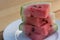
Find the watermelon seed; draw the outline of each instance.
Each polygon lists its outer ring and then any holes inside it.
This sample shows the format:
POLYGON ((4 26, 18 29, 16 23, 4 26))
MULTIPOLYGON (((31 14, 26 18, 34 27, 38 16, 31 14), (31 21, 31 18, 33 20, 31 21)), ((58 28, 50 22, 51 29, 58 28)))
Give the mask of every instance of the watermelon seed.
POLYGON ((36 25, 31 25, 34 26, 36 25))
POLYGON ((49 26, 52 27, 52 25, 49 26))
POLYGON ((31 34, 32 33, 27 34, 30 36, 31 34))
POLYGON ((35 4, 33 7, 37 7, 35 4))
POLYGON ((44 21, 45 21, 45 19, 41 20, 44 21))
POLYGON ((33 10, 32 12, 34 12, 33 10))
POLYGON ((45 22, 40 26, 46 25, 44 24, 48 23, 48 21, 44 19, 41 21, 45 22))
POLYGON ((32 32, 36 31, 35 30, 34 26, 32 29, 32 32))
POLYGON ((41 6, 38 7, 41 8, 41 6))
POLYGON ((47 23, 48 23, 47 19, 46 22, 47 23))
POLYGON ((31 17, 33 17, 32 14, 31 17))
POLYGON ((48 21, 44 19, 41 21, 46 21, 44 22, 48 23, 48 21))

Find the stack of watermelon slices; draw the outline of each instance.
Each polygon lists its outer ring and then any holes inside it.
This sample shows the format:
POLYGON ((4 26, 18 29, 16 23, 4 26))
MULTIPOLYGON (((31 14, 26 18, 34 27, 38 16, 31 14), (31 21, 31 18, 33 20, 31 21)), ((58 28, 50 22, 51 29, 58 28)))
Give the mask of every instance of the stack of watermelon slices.
POLYGON ((39 3, 34 3, 36 4, 31 4, 25 5, 21 7, 21 14, 23 23, 19 26, 24 28, 22 29, 25 34, 33 40, 43 40, 52 34, 57 31, 58 28, 55 22, 54 23, 55 19, 51 19, 55 17, 53 15, 52 17, 50 16, 54 13, 50 14, 50 5, 47 3, 48 4, 42 3, 43 4, 39 3))

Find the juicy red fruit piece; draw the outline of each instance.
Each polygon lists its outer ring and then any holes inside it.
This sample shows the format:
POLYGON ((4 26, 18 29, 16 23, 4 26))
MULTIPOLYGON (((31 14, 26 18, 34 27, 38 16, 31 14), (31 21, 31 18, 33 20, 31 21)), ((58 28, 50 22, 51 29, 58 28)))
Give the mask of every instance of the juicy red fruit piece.
POLYGON ((30 9, 31 12, 34 17, 45 18, 48 16, 50 9, 49 11, 50 8, 48 4, 36 4, 38 5, 33 5, 30 9))
POLYGON ((44 25, 47 24, 51 24, 52 25, 53 24, 52 20, 49 16, 46 18, 39 18, 31 16, 32 17, 26 17, 25 22, 29 24, 34 25, 39 27, 44 25))
POLYGON ((41 27, 35 27, 35 33, 40 34, 46 36, 48 35, 48 31, 50 27, 48 24, 46 24, 41 27))
POLYGON ((53 23, 53 22, 50 16, 46 17, 48 18, 42 18, 41 22, 41 26, 46 25, 44 24, 48 24, 52 25, 53 23))
POLYGON ((48 23, 52 25, 53 23, 53 21, 51 17, 50 16, 49 14, 48 17, 45 19, 49 22, 48 23))
POLYGON ((26 7, 23 12, 24 14, 24 16, 29 17, 32 15, 35 17, 44 18, 46 18, 48 15, 50 11, 49 8, 50 10, 50 6, 47 4, 37 4, 35 5, 31 5, 26 7))
POLYGON ((40 23, 41 19, 40 18, 34 17, 26 17, 25 22, 32 25, 39 26, 41 25, 41 21, 40 23))

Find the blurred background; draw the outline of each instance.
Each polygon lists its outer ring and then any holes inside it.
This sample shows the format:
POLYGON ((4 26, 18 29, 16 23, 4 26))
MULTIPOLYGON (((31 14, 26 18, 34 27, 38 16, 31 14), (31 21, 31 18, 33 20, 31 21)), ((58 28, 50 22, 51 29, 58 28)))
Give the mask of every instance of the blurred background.
MULTIPOLYGON (((28 2, 32 1, 32 2, 36 1, 35 2, 41 1, 39 2, 44 1, 51 2, 52 4, 52 6, 51 11, 55 13, 56 15, 56 19, 60 20, 60 0, 0 0, 0 36, 2 36, 2 32, 6 27, 7 25, 15 20, 20 19, 20 6, 25 3, 28 2)), ((2 37, 0 37, 0 40, 2 40, 2 37)))

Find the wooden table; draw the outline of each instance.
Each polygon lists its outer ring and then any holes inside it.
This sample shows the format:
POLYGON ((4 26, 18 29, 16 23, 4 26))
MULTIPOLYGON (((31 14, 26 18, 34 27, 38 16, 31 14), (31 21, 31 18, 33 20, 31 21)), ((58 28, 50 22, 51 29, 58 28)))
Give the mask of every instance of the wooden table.
MULTIPOLYGON (((3 40, 3 31, 10 22, 11 24, 11 22, 20 18, 20 8, 21 4, 24 4, 22 3, 19 4, 18 2, 18 5, 15 5, 13 6, 0 11, 0 40, 3 40)), ((54 3, 53 4, 53 5, 51 9, 54 13, 55 11, 56 17, 56 19, 60 20, 60 9, 59 11, 60 7, 60 4, 59 6, 60 2, 59 1, 54 3), (57 6, 57 4, 58 4, 58 5, 57 6), (57 10, 57 11, 56 12, 56 10, 57 10)), ((26 0, 26 2, 27 2, 27 1, 26 0)))

